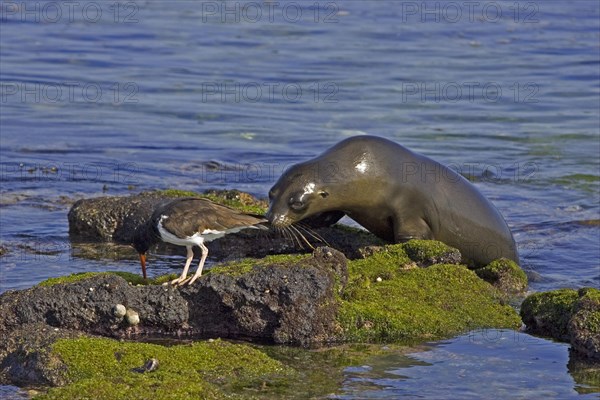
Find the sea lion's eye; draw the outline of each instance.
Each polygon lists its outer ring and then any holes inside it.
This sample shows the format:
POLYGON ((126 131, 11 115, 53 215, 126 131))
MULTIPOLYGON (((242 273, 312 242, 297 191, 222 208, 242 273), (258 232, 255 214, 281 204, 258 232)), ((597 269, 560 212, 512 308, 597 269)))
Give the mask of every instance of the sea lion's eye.
POLYGON ((272 200, 275 196, 274 190, 272 189, 271 189, 268 194, 269 201, 270 200, 272 200))
POLYGON ((319 191, 319 195, 323 198, 327 198, 329 195, 329 193, 325 191, 321 191, 320 193, 319 191))

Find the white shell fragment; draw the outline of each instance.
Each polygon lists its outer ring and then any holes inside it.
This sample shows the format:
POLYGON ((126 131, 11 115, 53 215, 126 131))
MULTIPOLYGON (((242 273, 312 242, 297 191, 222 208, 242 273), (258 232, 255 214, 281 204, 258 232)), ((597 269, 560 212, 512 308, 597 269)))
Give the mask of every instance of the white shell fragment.
POLYGON ((154 358, 150 358, 152 359, 147 360, 143 366, 136 368, 134 368, 130 371, 140 373, 152 372, 158 369, 159 365, 159 361, 154 358))
POLYGON ((128 309, 125 314, 125 318, 128 324, 134 326, 138 324, 139 324, 140 320, 139 316, 137 312, 131 309, 128 309))
POLYGON ((118 318, 121 318, 125 316, 126 314, 126 309, 124 305, 120 304, 116 304, 113 308, 112 311, 114 316, 118 318))

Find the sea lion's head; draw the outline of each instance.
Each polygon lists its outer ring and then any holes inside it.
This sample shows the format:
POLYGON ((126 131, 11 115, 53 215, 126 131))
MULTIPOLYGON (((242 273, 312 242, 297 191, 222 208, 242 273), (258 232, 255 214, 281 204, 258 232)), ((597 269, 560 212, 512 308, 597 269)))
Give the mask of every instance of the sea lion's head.
POLYGON ((302 163, 293 166, 283 174, 269 192, 269 199, 270 205, 266 217, 273 226, 278 227, 286 227, 294 223, 316 214, 335 209, 328 187, 323 183, 323 179, 319 175, 318 169, 316 164, 306 163, 302 163))

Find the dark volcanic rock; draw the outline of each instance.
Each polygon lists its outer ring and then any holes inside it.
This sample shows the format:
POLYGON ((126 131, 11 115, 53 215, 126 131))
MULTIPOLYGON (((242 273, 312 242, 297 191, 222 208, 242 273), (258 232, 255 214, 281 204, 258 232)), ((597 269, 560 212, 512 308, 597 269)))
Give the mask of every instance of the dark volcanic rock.
POLYGON ((80 239, 102 241, 114 241, 118 243, 127 244, 131 243, 136 229, 149 219, 154 209, 172 199, 154 192, 124 197, 111 196, 79 200, 73 205, 68 214, 69 228, 69 234, 72 239, 80 239))
POLYGON ((209 337, 246 338, 277 343, 308 344, 325 342, 335 336, 336 292, 340 291, 347 280, 346 258, 335 250, 323 247, 316 250, 313 255, 303 259, 271 264, 257 261, 257 265, 249 264, 244 271, 232 270, 208 274, 190 286, 179 287, 154 285, 132 286, 124 278, 110 274, 102 274, 68 283, 60 283, 49 286, 37 286, 26 290, 6 292, 0 296, 0 333, 4 338, 20 327, 33 324, 42 324, 50 328, 67 329, 116 338, 141 336, 162 337, 209 337), (131 313, 139 315, 139 322, 128 319, 131 313))
POLYGON ((523 321, 531 333, 552 337, 559 340, 565 341, 569 341, 568 324, 572 314, 575 301, 577 300, 577 292, 570 289, 561 289, 542 293, 535 293, 527 297, 522 304, 520 313, 523 321))
POLYGON ((435 241, 429 241, 417 239, 413 239, 403 244, 403 248, 409 258, 415 262, 420 267, 427 267, 436 264, 460 264, 462 257, 460 251, 441 242, 435 241))
POLYGON ((528 285, 528 281, 526 273, 513 261, 505 258, 500 258, 483 267, 475 270, 476 274, 481 278, 492 284, 502 292, 509 294, 517 294, 524 293, 528 285))
MULTIPOLYGON (((364 246, 383 243, 380 239, 365 231, 350 228, 334 226, 334 227, 288 229, 286 233, 272 231, 270 232, 248 229, 207 243, 210 258, 226 261, 247 257, 260 258, 270 254, 305 253, 313 250, 300 236, 301 234, 314 247, 328 245, 342 251, 347 257, 352 259, 360 257, 359 248, 364 246)), ((111 241, 121 244, 131 244, 136 231, 146 222, 157 207, 175 198, 171 191, 157 191, 128 196, 110 196, 79 200, 72 207, 68 214, 70 238, 74 241, 89 241, 104 242, 111 241)), ((239 206, 254 206, 259 210, 263 203, 246 193, 233 191, 208 191, 205 195, 212 199, 227 201, 236 201, 239 206)), ((161 242, 157 247, 160 253, 175 254, 185 254, 185 249, 161 242)), ((199 249, 194 247, 195 256, 200 257, 199 249)), ((182 195, 194 193, 181 192, 182 195)))
POLYGON ((580 297, 573 307, 573 314, 569 322, 568 329, 570 335, 572 348, 578 353, 588 358, 593 359, 600 360, 600 291, 587 288, 589 289, 580 289, 578 293, 580 297))
POLYGON ((339 291, 347 280, 346 258, 340 252, 326 247, 316 249, 312 257, 293 263, 255 266, 251 271, 239 275, 226 273, 208 274, 198 285, 182 288, 181 293, 189 301, 190 324, 196 332, 209 337, 213 336, 254 339, 264 341, 305 345, 326 342, 335 338, 338 329, 335 320, 337 305, 335 300, 334 291, 339 291))
POLYGON ((600 360, 600 290, 593 288, 583 288, 578 291, 571 289, 562 289, 530 295, 523 303, 521 309, 521 316, 529 332, 545 336, 549 336, 562 341, 570 342, 575 353, 579 356, 589 359, 600 360))
POLYGON ((70 283, 58 284, 50 286, 36 287, 21 291, 10 291, 0 295, 0 313, 3 317, 0 326, 0 333, 4 334, 24 324, 43 323, 51 327, 71 329, 104 336, 121 337, 136 333, 138 328, 130 326, 122 317, 115 317, 113 309, 117 304, 121 304, 139 314, 142 324, 147 332, 162 332, 166 334, 184 327, 188 317, 187 303, 181 296, 176 288, 159 286, 132 286, 123 278, 108 274, 102 274, 97 276, 70 283))
POLYGON ((68 383, 65 377, 66 367, 48 348, 57 340, 64 338, 74 338, 82 336, 82 332, 64 329, 53 328, 40 322, 35 324, 26 324, 18 328, 5 337, 0 344, 0 384, 27 385, 47 385, 56 386, 68 383))

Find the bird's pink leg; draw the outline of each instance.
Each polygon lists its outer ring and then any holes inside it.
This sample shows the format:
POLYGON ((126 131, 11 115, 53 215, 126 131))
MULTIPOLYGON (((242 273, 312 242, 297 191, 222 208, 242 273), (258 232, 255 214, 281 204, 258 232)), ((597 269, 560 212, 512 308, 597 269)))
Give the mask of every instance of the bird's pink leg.
POLYGON ((200 244, 199 247, 201 248, 202 252, 202 256, 197 270, 189 282, 186 283, 190 286, 195 280, 201 276, 204 264, 208 254, 208 249, 204 244, 200 244))
POLYGON ((193 259, 193 253, 192 246, 186 246, 187 250, 187 256, 186 263, 184 267, 183 271, 180 277, 173 280, 169 282, 169 283, 174 285, 180 283, 181 283, 186 280, 187 274, 190 266, 193 259))

